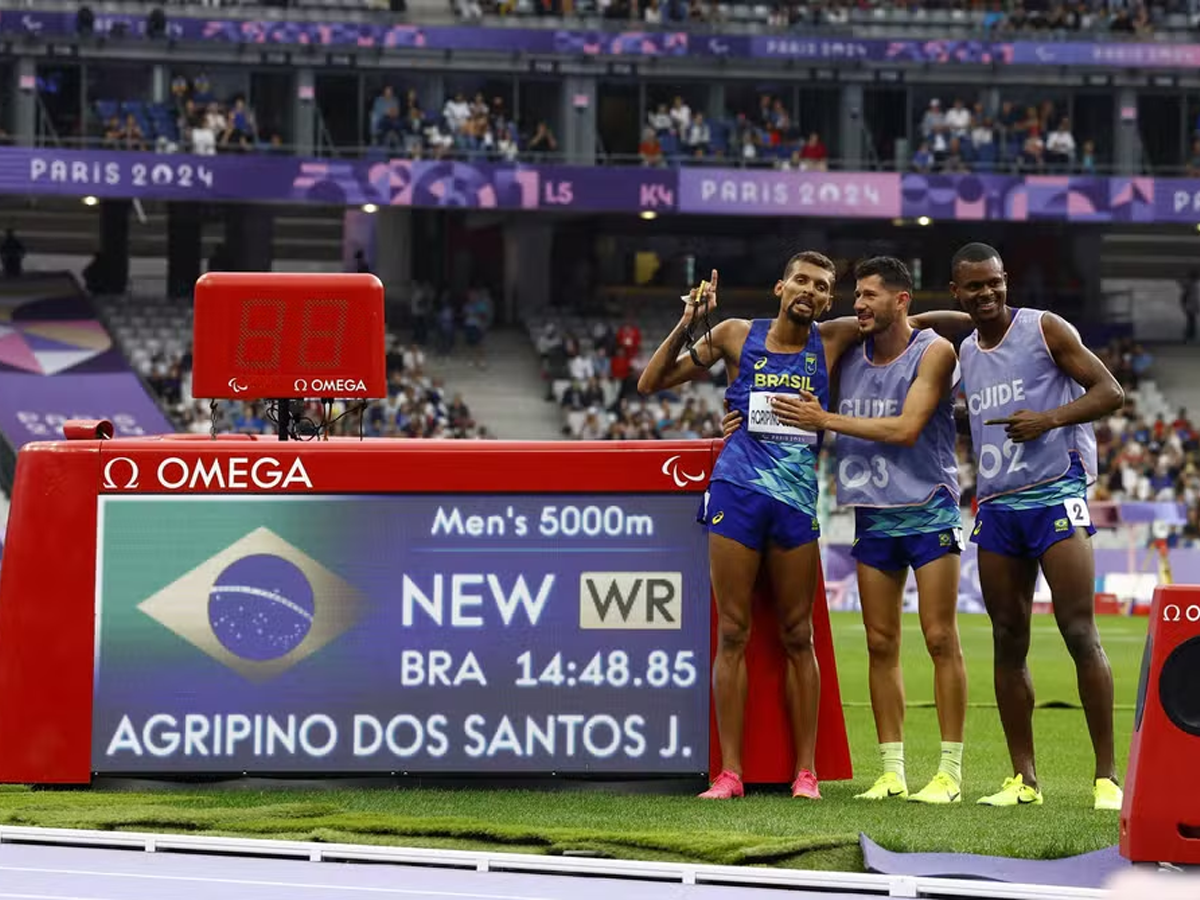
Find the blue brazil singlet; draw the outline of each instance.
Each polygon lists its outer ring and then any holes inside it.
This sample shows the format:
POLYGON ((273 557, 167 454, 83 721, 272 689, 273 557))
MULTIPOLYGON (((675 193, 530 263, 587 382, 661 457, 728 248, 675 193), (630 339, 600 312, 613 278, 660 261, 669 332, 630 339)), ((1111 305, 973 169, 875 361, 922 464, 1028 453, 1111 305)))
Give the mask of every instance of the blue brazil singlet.
POLYGON ((807 390, 818 398, 823 408, 829 408, 829 383, 824 347, 817 324, 812 323, 804 350, 794 353, 777 353, 766 350, 765 341, 773 320, 753 320, 740 357, 737 377, 727 388, 725 397, 730 409, 742 413, 742 425, 727 440, 714 468, 712 481, 725 481, 763 494, 814 516, 818 494, 817 461, 824 432, 809 432, 780 423, 771 410, 770 399, 773 395, 798 395, 800 390, 807 390))

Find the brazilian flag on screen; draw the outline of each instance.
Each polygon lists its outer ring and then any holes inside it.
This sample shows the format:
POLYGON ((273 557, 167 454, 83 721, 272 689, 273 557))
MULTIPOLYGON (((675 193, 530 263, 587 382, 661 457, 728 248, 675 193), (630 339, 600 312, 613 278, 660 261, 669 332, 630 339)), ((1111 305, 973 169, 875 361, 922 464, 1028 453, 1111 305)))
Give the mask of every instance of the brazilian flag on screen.
POLYGON ((214 664, 250 684, 265 684, 308 660, 355 627, 368 607, 364 593, 337 571, 359 563, 354 532, 362 527, 349 505, 337 501, 205 498, 104 498, 100 524, 97 673, 135 661, 142 675, 156 677, 156 662, 182 666, 200 676, 214 664))

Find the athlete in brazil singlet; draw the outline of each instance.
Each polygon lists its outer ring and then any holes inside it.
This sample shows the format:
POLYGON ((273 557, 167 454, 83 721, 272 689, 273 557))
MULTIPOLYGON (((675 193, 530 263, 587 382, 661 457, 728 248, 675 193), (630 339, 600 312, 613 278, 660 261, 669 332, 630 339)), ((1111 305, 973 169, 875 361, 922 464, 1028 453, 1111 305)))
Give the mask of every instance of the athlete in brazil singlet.
POLYGON ((818 539, 820 532, 816 512, 818 490, 817 463, 824 434, 782 424, 771 411, 771 396, 781 394, 797 395, 803 390, 815 395, 823 406, 828 406, 829 386, 824 347, 817 324, 812 324, 804 350, 793 354, 769 352, 765 344, 772 320, 754 320, 740 356, 737 379, 725 391, 729 408, 742 414, 742 425, 727 440, 715 466, 701 518, 713 531, 761 551, 769 540, 786 549, 818 539))

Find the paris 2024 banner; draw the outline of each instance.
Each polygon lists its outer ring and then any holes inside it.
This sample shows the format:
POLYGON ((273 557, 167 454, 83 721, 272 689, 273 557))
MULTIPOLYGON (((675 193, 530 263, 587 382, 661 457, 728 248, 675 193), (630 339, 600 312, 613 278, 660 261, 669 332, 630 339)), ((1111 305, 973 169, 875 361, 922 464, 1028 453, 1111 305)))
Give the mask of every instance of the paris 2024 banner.
POLYGON ((782 216, 861 219, 928 218, 963 221, 1171 222, 1200 223, 1200 180, 1080 175, 1023 176, 998 174, 943 175, 884 172, 822 172, 762 168, 581 166, 390 159, 331 160, 269 155, 201 156, 110 151, 77 151, 41 148, 1 148, 0 153, 0 191, 11 194, 166 200, 282 202, 353 206, 382 206, 738 216, 782 216))

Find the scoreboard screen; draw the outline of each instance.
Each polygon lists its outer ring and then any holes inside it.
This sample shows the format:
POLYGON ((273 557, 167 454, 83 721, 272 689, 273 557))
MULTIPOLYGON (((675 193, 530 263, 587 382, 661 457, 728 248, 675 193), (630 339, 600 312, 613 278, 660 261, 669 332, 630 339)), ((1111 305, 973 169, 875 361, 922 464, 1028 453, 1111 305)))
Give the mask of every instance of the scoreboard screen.
POLYGON ((691 775, 707 772, 709 755, 710 587, 705 530, 695 523, 698 494, 555 494, 219 495, 102 495, 99 501, 92 767, 96 773, 562 773, 691 775))

